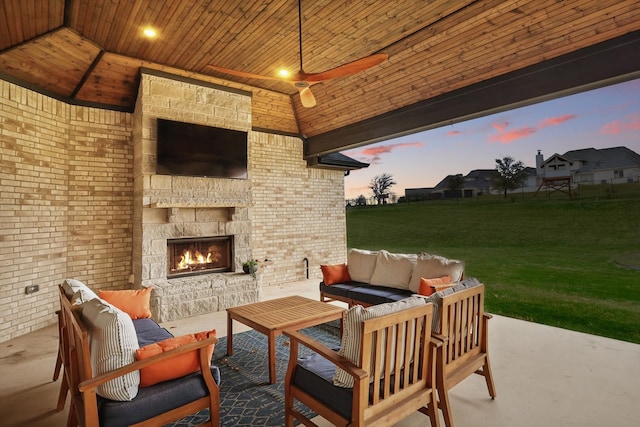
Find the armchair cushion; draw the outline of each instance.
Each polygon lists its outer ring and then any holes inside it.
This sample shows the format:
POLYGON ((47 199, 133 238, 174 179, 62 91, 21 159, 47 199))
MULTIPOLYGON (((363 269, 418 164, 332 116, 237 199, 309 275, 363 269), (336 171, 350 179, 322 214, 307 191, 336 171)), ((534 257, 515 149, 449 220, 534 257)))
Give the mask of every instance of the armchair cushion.
MULTIPOLYGON (((98 397, 99 414, 101 427, 123 427, 140 422, 208 395, 207 389, 202 377, 198 372, 185 377, 156 384, 152 386, 141 388, 136 398, 129 402, 121 402, 98 397)), ((217 367, 211 366, 211 372, 216 383, 220 384, 220 373, 217 367)))
POLYGON ((345 418, 349 419, 352 412, 352 389, 334 385, 333 380, 336 370, 336 365, 317 353, 313 353, 308 356, 298 358, 298 366, 292 379, 293 384, 304 390, 314 390, 314 396, 324 404, 333 409, 345 418))
MULTIPOLYGON (((186 375, 200 370, 198 351, 193 351, 174 358, 140 369, 140 387, 147 387, 165 381, 182 377, 186 375)), ((208 338, 216 335, 216 330, 206 332, 202 332, 169 338, 155 343, 144 346, 136 351, 136 360, 142 360, 177 348, 189 343, 208 338)), ((213 352, 213 344, 207 348, 208 354, 208 359, 211 360, 213 352)))

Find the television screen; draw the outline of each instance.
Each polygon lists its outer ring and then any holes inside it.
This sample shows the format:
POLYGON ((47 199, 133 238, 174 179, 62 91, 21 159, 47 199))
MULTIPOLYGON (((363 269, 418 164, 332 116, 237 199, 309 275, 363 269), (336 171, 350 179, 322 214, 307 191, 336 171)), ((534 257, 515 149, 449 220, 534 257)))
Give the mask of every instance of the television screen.
POLYGON ((157 174, 246 179, 247 175, 247 166, 248 136, 247 132, 163 119, 157 119, 157 174))

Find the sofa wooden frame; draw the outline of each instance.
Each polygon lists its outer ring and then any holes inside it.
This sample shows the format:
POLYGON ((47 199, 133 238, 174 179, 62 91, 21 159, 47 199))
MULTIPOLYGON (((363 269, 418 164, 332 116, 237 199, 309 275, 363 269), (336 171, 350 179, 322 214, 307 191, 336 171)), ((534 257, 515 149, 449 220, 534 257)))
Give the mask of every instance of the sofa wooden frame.
POLYGON ((202 374, 208 392, 207 396, 134 425, 138 427, 161 426, 207 408, 210 410, 210 419, 202 426, 220 426, 220 402, 219 389, 211 373, 207 347, 217 343, 218 339, 214 337, 188 344, 175 349, 143 360, 137 361, 118 369, 94 377, 92 373, 89 334, 77 310, 72 306, 63 289, 59 285, 59 294, 61 306, 59 327, 61 336, 59 352, 64 369, 63 386, 70 391, 70 407, 66 427, 99 427, 99 419, 96 388, 108 381, 151 365, 197 350, 202 374))
POLYGON ((435 351, 442 341, 431 339, 431 330, 433 307, 431 303, 363 321, 362 330, 362 343, 358 366, 320 343, 297 331, 288 330, 283 333, 290 339, 290 355, 288 368, 285 380, 285 426, 292 427, 294 418, 307 426, 316 425, 294 408, 295 399, 300 402, 328 420, 335 426, 393 425, 417 410, 430 416, 431 426, 440 426, 435 393, 435 351), (322 402, 309 391, 295 385, 293 380, 297 367, 298 345, 303 345, 317 353, 348 373, 354 380, 351 419, 346 419, 335 410, 322 402), (402 333, 386 333, 387 337, 393 337, 386 340, 382 338, 384 331, 398 330, 404 325, 412 325, 415 330, 416 339, 412 343, 402 340, 402 333), (374 366, 381 366, 381 356, 384 355, 384 370, 376 373, 375 369, 369 374, 371 363, 371 354, 375 348, 374 366), (400 354, 400 348, 405 348, 404 357, 396 357, 394 366, 391 366, 392 354, 400 354), (413 344, 413 352, 408 351, 409 344, 413 344), (402 369, 411 365, 415 369, 402 369), (391 371, 402 374, 390 375, 391 371))

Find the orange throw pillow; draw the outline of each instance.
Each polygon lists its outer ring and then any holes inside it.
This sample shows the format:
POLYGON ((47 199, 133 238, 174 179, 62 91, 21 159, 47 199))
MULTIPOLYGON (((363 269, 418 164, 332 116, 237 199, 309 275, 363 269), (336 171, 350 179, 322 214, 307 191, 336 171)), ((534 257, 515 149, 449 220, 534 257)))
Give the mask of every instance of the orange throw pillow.
POLYGON ((342 283, 347 282, 351 280, 346 264, 340 264, 336 265, 320 265, 323 275, 323 281, 327 286, 338 283, 342 283))
MULTIPOLYGON (((179 356, 155 364, 144 368, 140 370, 140 387, 147 387, 162 382, 178 378, 200 370, 198 351, 194 350, 179 356)), ((142 360, 174 349, 193 342, 202 340, 216 336, 216 330, 206 332, 202 332, 171 338, 136 349, 135 360, 142 360)), ((208 359, 211 360, 215 346, 211 345, 207 347, 208 359)))
POLYGON ((98 291, 98 297, 128 314, 132 319, 151 318, 150 305, 150 298, 152 287, 148 287, 138 290, 124 290, 112 291, 102 290, 98 291))
MULTIPOLYGON (((421 295, 428 296, 433 294, 436 290, 431 286, 444 285, 448 285, 453 286, 451 279, 450 275, 446 275, 438 278, 432 278, 428 279, 422 278, 420 280, 420 284, 418 293, 421 295)), ((438 291, 449 286, 437 286, 439 287, 438 291)))

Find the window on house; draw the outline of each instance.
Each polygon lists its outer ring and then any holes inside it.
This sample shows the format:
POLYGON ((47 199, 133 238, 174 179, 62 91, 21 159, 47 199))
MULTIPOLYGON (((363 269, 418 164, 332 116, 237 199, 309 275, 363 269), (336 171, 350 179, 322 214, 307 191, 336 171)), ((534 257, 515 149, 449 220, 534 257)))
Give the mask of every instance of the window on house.
POLYGON ((613 170, 614 178, 623 178, 624 176, 624 170, 613 170))

